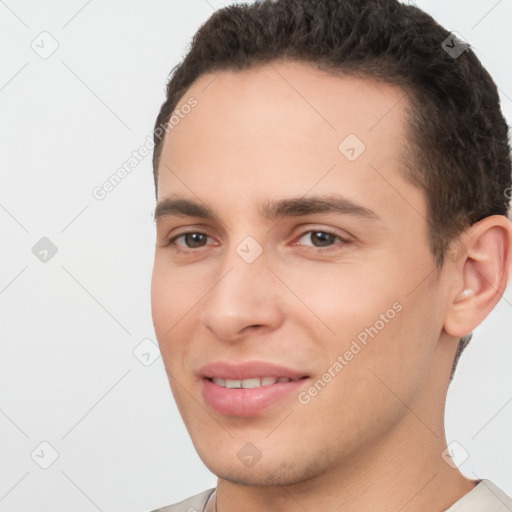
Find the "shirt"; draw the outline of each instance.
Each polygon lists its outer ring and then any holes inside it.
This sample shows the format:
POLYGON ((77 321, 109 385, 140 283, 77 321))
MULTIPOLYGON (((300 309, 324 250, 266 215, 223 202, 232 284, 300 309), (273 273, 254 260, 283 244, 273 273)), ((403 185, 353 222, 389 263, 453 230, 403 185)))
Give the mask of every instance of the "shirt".
MULTIPOLYGON (((448 509, 444 512, 512 512, 512 498, 507 495, 499 488, 490 481, 485 479, 478 482, 476 486, 448 509)), ((211 488, 176 504, 154 510, 153 512, 215 512, 215 488, 211 488)))

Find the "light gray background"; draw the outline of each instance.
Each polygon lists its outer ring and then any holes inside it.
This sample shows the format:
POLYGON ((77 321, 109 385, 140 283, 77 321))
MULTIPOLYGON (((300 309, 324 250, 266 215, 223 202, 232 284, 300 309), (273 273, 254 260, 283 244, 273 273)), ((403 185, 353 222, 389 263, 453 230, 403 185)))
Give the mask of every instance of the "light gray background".
MULTIPOLYGON (((3 52, 0 73, 0 127, 1 153, 0 221, 2 240, 0 275, 1 352, 0 361, 0 511, 10 511, 144 511, 176 501, 215 485, 216 478, 205 469, 193 448, 174 403, 157 349, 150 308, 150 284, 155 237, 152 216, 155 201, 150 155, 145 158, 102 202, 93 197, 92 190, 107 180, 148 137, 163 99, 166 79, 172 67, 181 59, 194 32, 214 10, 232 2, 218 0, 156 1, 149 2, 84 0, 53 2, 7 0, 0 3, 0 44, 3 52), (44 264, 31 251, 42 237, 48 237, 59 251, 44 264), (30 45, 49 51, 54 38, 59 48, 45 60, 30 45), (143 340, 150 339, 139 349, 144 362, 157 358, 147 367, 132 353, 143 340)), ((457 442, 470 454, 460 469, 471 478, 489 478, 512 495, 512 420, 511 337, 512 297, 511 288, 485 324, 480 327, 462 359, 447 401, 448 440, 457 442)), ((508 1, 427 0, 416 2, 449 29, 456 31, 470 42, 500 88, 504 113, 512 120, 511 34, 512 4, 508 1)))

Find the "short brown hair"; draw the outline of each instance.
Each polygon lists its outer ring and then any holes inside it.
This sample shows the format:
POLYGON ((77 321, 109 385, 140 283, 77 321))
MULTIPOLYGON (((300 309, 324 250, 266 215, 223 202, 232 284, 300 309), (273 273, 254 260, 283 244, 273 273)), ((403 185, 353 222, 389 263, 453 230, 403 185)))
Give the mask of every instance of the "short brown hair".
MULTIPOLYGON (((501 111, 497 86, 469 46, 456 56, 447 52, 446 41, 451 48, 456 43, 450 33, 427 14, 414 6, 403 4, 396 0, 265 0, 247 4, 235 4, 216 11, 198 30, 183 61, 172 69, 165 98, 155 124, 153 167, 156 192, 160 157, 163 143, 162 131, 180 100, 196 79, 205 73, 226 70, 240 70, 281 59, 290 59, 312 64, 327 72, 368 77, 401 86, 410 101, 407 176, 426 193, 430 245, 438 267, 443 266, 449 245, 465 228, 490 215, 508 215, 511 184, 511 161, 507 124, 501 111)), ((460 340, 452 371, 452 375, 459 357, 471 334, 460 340)))

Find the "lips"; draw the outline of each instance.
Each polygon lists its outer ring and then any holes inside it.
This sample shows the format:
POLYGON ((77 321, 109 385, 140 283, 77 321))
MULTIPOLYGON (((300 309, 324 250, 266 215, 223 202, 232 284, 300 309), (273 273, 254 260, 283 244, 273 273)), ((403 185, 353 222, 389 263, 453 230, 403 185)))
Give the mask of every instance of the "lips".
POLYGON ((298 391, 309 377, 300 371, 269 363, 253 361, 237 364, 222 362, 216 362, 203 366, 198 372, 201 379, 201 390, 205 403, 220 414, 231 416, 253 416, 259 414, 278 401, 285 399, 294 391, 298 391))

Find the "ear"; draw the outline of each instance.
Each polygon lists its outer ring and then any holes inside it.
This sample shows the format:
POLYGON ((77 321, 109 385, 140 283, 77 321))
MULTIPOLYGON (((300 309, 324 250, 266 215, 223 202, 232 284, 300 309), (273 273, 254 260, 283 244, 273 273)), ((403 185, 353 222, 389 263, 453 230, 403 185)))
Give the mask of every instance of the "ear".
POLYGON ((489 314, 499 301, 506 289, 512 263, 512 223, 505 216, 496 215, 485 218, 471 226, 460 238, 454 242, 445 264, 449 265, 453 277, 445 320, 444 329, 448 334, 459 338, 473 331, 489 314))

